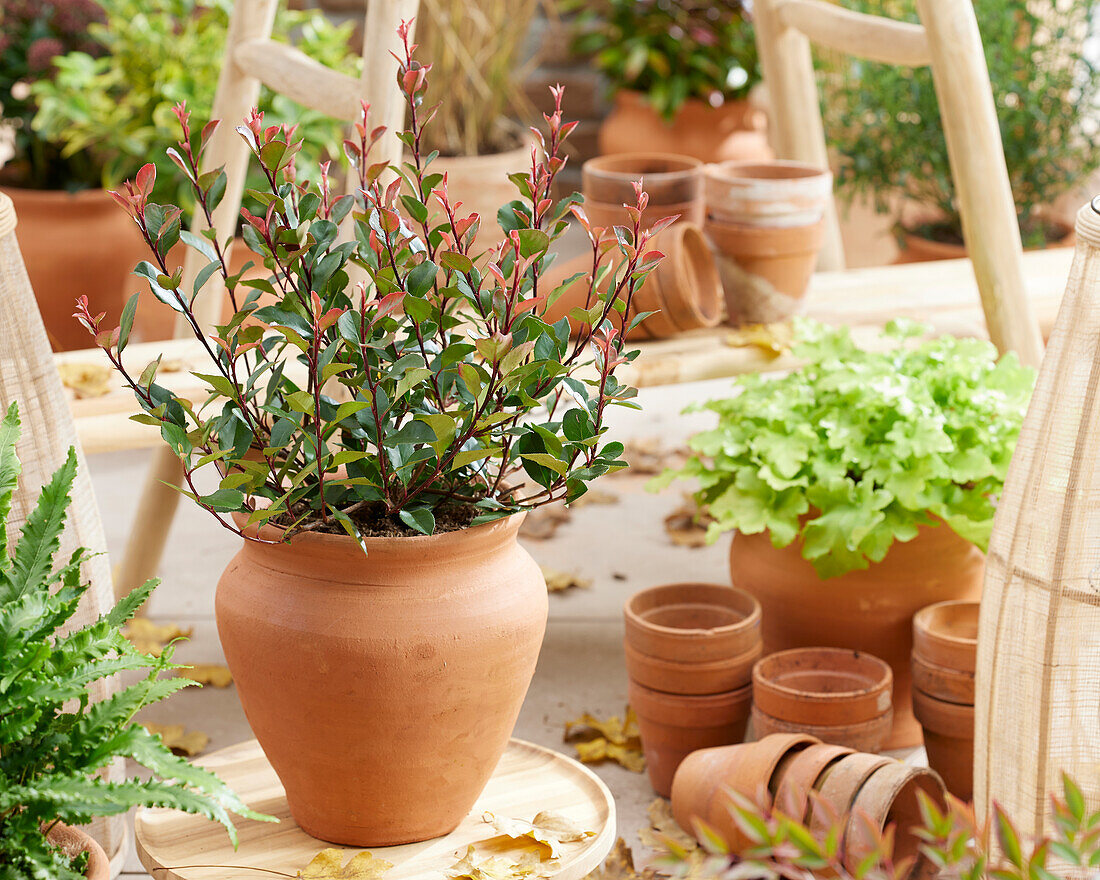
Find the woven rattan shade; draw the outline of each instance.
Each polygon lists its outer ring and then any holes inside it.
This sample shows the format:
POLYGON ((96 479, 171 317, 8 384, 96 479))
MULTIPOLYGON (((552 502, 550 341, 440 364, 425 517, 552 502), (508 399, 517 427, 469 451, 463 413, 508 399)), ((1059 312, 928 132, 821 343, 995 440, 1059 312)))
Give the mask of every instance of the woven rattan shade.
POLYGON ((1092 809, 1100 809, 1100 214, 1086 204, 1077 217, 1077 249, 1069 281, 1000 502, 989 550, 981 613, 977 675, 975 782, 976 804, 986 817, 994 800, 1028 833, 1043 833, 1051 794, 1061 794, 1061 771, 1069 772, 1083 789, 1092 809))
MULTIPOLYGON (((77 444, 75 429, 17 242, 15 213, 10 198, 0 193, 0 383, 0 403, 6 409, 13 399, 19 403, 22 432, 18 453, 23 468, 19 488, 13 503, 12 524, 20 526, 34 505, 43 484, 63 462, 70 446, 77 446, 79 462, 67 528, 62 540, 60 556, 65 559, 80 545, 102 554, 87 562, 84 574, 91 586, 73 619, 78 626, 92 621, 113 604, 110 568, 105 554, 106 543, 86 464, 77 444)), ((125 856, 126 816, 97 821, 90 830, 106 848, 117 877, 125 856)), ((103 682, 92 689, 93 699, 100 699, 110 692, 103 682)), ((124 776, 122 765, 112 768, 111 777, 120 780, 124 776)))

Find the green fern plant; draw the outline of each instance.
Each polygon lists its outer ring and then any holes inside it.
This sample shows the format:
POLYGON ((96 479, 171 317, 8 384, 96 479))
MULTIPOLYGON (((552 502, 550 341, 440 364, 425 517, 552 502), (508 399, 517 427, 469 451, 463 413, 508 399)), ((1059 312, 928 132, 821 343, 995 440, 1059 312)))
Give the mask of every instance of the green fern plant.
POLYGON ((89 585, 81 583, 81 566, 90 556, 83 547, 55 566, 77 463, 74 449, 45 486, 16 543, 10 548, 7 521, 21 467, 15 451, 20 429, 17 404, 12 403, 0 425, 0 876, 8 880, 79 880, 78 866, 50 846, 44 834, 54 823, 85 824, 94 817, 123 813, 136 806, 165 806, 205 816, 224 825, 236 845, 236 833, 229 812, 253 819, 276 821, 251 810, 216 776, 173 755, 159 739, 131 720, 139 710, 193 683, 184 677, 161 678, 162 672, 180 668, 171 662, 171 646, 157 659, 137 651, 119 631, 146 600, 158 582, 150 579, 90 626, 63 632, 89 585), (144 677, 104 701, 90 703, 88 686, 118 672, 145 672, 144 677), (116 758, 129 758, 151 771, 152 779, 111 783, 96 774, 116 758))

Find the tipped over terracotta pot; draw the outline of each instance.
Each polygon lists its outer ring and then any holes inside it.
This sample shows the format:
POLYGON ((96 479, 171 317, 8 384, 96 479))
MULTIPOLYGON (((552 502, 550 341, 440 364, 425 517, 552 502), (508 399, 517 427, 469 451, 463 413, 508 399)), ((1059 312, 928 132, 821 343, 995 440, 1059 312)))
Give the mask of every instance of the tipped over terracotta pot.
POLYGON ((535 667, 547 619, 547 590, 538 566, 516 540, 522 514, 491 523, 430 536, 365 538, 366 552, 347 536, 309 532, 272 546, 248 540, 223 573, 215 595, 218 632, 248 721, 283 785, 294 821, 309 835, 335 843, 364 847, 399 845, 447 834, 463 820, 484 788, 508 742, 535 667))
POLYGON ((85 873, 86 880, 109 880, 111 873, 110 861, 99 843, 89 835, 80 829, 58 822, 51 827, 47 835, 47 839, 51 845, 60 850, 69 858, 75 858, 83 853, 88 852, 88 861, 85 873))

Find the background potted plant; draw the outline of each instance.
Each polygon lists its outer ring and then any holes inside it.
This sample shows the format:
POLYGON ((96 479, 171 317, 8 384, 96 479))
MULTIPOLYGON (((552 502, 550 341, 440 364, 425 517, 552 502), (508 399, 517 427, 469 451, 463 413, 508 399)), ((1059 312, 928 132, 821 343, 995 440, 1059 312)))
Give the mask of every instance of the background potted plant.
POLYGON ((595 66, 606 76, 616 105, 599 130, 599 151, 604 154, 639 151, 682 153, 704 161, 767 159, 772 157, 764 136, 765 114, 748 100, 752 87, 761 80, 748 5, 739 0, 672 2, 665 0, 602 0, 598 3, 567 2, 566 9, 577 10, 575 52, 593 55, 595 66))
MULTIPOLYGON (((125 298, 130 270, 144 252, 144 243, 131 222, 117 210, 107 190, 134 174, 153 154, 162 173, 171 166, 165 151, 175 143, 173 106, 182 100, 202 114, 210 111, 224 53, 229 5, 221 0, 107 0, 100 7, 90 2, 24 4, 17 0, 5 8, 5 19, 23 7, 37 11, 24 30, 38 34, 47 23, 68 22, 75 14, 67 9, 88 9, 79 39, 58 45, 59 53, 47 62, 48 75, 30 81, 15 45, 0 55, 4 107, 11 89, 27 96, 20 106, 15 157, 0 173, 3 182, 21 187, 4 189, 13 199, 19 219, 19 238, 31 281, 55 348, 78 348, 86 344, 87 336, 71 316, 72 278, 117 322, 125 298)), ((357 62, 349 46, 351 26, 335 27, 322 14, 279 8, 275 33, 296 35, 298 46, 322 63, 352 73, 357 62)), ((304 145, 298 164, 302 174, 316 176, 319 161, 340 151, 341 123, 306 110, 265 89, 259 106, 278 121, 294 116, 304 145)), ((150 298, 136 332, 143 339, 168 338, 174 324, 172 312, 150 298)), ((176 201, 190 211, 189 192, 165 172, 155 196, 157 201, 176 201)), ((30 58, 36 60, 41 42, 30 44, 30 58)))
POLYGON ((699 481, 696 499, 713 517, 709 539, 735 529, 730 570, 734 585, 755 595, 762 604, 765 651, 824 645, 866 651, 889 662, 894 674, 894 728, 886 748, 920 743, 920 731, 911 711, 910 688, 911 619, 916 610, 939 600, 978 598, 995 506, 1032 389, 1035 374, 1009 353, 998 360, 995 348, 985 340, 948 338, 914 342, 924 328, 894 322, 887 329, 888 350, 866 352, 854 343, 847 330, 798 320, 795 354, 807 364, 780 378, 753 375, 737 379, 737 394, 701 407, 718 415, 718 425, 691 438, 694 454, 680 471, 668 471, 657 485, 688 476, 699 481))
MULTIPOLYGON (((1093 147, 1093 110, 1100 85, 1100 70, 1084 48, 1096 36, 1098 4, 1093 0, 1073 4, 1029 3, 1024 0, 975 0, 1000 126, 1001 138, 1025 248, 1072 244, 1072 228, 1056 211, 1056 200, 1083 183, 1100 165, 1100 155, 1093 147)), ((961 227, 933 82, 929 68, 911 69, 853 59, 831 60, 823 67, 825 127, 837 160, 836 190, 846 199, 871 198, 879 212, 895 211, 903 261, 964 257, 961 227)), ((849 9, 917 21, 912 0, 854 0, 849 9)))
MULTIPOLYGON (((566 318, 551 325, 541 319, 552 293, 542 281, 552 242, 565 231, 569 209, 590 226, 569 198, 554 205, 550 194, 572 123, 562 122, 560 88, 531 172, 514 177, 519 197, 498 214, 508 233, 502 245, 484 252, 478 243, 481 218, 457 208, 422 145, 428 67, 414 60, 404 25, 405 52, 397 74, 409 106, 410 130, 401 135, 412 159, 392 184, 384 185, 385 163, 372 164, 368 153, 381 132, 362 120, 345 146, 360 194, 333 198, 326 168, 315 186, 291 182, 287 172, 298 147, 287 130, 254 113, 239 129, 269 181, 260 215, 244 209, 244 241, 269 270, 267 279, 242 280, 229 274, 219 241, 180 231, 180 209, 151 202, 156 170, 149 164, 118 195, 154 251, 137 269, 156 296, 183 314, 209 355, 210 405, 197 408, 156 383, 156 363, 137 376, 125 359, 136 295, 113 330, 82 301, 77 312, 135 394, 143 422, 155 424, 185 466, 186 494, 246 541, 218 584, 218 631, 250 724, 284 785, 294 819, 313 836, 355 845, 397 844, 447 833, 467 815, 507 743, 535 665, 546 619, 547 595, 541 572, 515 539, 524 511, 557 500, 579 498, 592 478, 623 467, 621 444, 605 441, 607 407, 629 404, 636 391, 617 382, 614 371, 629 359, 608 315, 621 309, 629 330, 633 294, 660 259, 639 223, 647 198, 639 191, 629 227, 589 230, 596 276, 607 280, 607 291, 593 295, 586 334, 572 342, 566 318), (210 337, 194 321, 192 298, 165 258, 178 238, 203 253, 227 286, 237 314, 210 337), (196 472, 216 468, 222 479, 213 492, 200 489, 196 472), (353 210, 354 241, 337 242, 337 225, 353 210), (276 304, 258 307, 259 294, 275 295, 276 304)), ((184 137, 177 151, 201 212, 212 212, 223 188, 218 173, 198 176, 203 143, 179 108, 184 137)))
POLYGON ((160 739, 131 720, 138 711, 195 682, 185 677, 161 678, 161 673, 177 670, 170 645, 156 658, 140 653, 119 631, 148 598, 158 581, 150 580, 96 621, 72 632, 65 629, 88 585, 81 582, 81 567, 90 555, 83 548, 55 567, 77 462, 74 450, 43 489, 18 541, 11 547, 6 520, 21 471, 15 448, 20 434, 17 404, 12 402, 0 427, 0 667, 5 670, 0 695, 0 871, 6 880, 109 878, 107 855, 92 838, 70 825, 85 824, 95 817, 123 813, 136 806, 164 806, 199 814, 222 823, 235 843, 237 835, 228 812, 252 819, 275 821, 248 808, 214 775, 172 754, 160 739), (110 783, 96 774, 116 758, 132 759, 151 773, 151 778, 110 783), (137 679, 112 697, 89 705, 88 685, 122 672, 141 673, 137 679))

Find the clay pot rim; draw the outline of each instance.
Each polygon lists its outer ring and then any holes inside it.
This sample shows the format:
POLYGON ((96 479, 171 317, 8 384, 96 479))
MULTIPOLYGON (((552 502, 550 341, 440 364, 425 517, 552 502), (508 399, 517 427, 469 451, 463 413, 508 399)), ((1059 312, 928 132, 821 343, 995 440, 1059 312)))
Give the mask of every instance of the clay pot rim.
POLYGON ((763 652, 763 643, 759 642, 739 654, 712 660, 697 661, 683 660, 673 660, 645 653, 626 641, 624 645, 628 666, 632 655, 638 660, 652 667, 656 667, 668 672, 689 674, 694 673, 702 674, 721 671, 727 669, 731 670, 744 667, 746 672, 746 682, 751 684, 751 667, 763 652))
MULTIPOLYGON (((921 655, 914 653, 911 659, 911 663, 915 673, 918 669, 924 671, 926 674, 940 676, 947 680, 964 685, 973 685, 975 680, 975 672, 971 670, 960 669, 930 662, 921 655)), ((929 692, 929 695, 941 700, 946 698, 929 692)))
MULTIPOLYGON (((688 709, 713 709, 737 705, 743 702, 751 702, 752 687, 751 683, 731 691, 714 694, 692 695, 671 694, 653 689, 631 678, 629 682, 632 688, 636 688, 640 696, 655 702, 677 704, 677 708, 688 709)), ((680 726, 669 720, 662 721, 671 726, 680 726)), ((638 707, 633 706, 636 712, 638 707)))
POLYGON ((736 198, 747 201, 766 201, 775 197, 775 190, 779 188, 785 197, 793 192, 816 198, 827 199, 832 189, 832 171, 804 162, 777 159, 769 161, 745 160, 728 160, 721 162, 709 163, 704 166, 704 176, 709 194, 715 187, 746 189, 756 188, 765 183, 771 191, 767 196, 755 197, 749 193, 739 192, 736 198))
MULTIPOLYGON (((909 787, 914 785, 928 793, 927 788, 919 783, 927 780, 938 795, 939 807, 943 808, 945 801, 945 786, 942 778, 936 771, 928 767, 916 766, 898 762, 892 762, 876 769, 861 785, 852 803, 850 812, 842 833, 842 848, 846 851, 856 836, 865 833, 864 822, 869 820, 881 830, 890 822, 890 817, 901 794, 909 787), (873 798, 872 804, 866 802, 873 798)), ((911 876, 921 876, 915 872, 920 863, 928 858, 917 848, 917 863, 911 876)), ((910 828, 896 828, 895 833, 899 835, 912 833, 910 828)), ((850 855, 845 851, 845 862, 850 855)))
POLYGON ((958 736, 960 726, 973 725, 975 718, 975 705, 954 703, 930 695, 914 686, 912 693, 914 713, 923 727, 927 727, 935 732, 958 736))
MULTIPOLYGON (((730 99, 723 98, 722 103, 716 106, 701 98, 691 96, 682 101, 682 107, 695 106, 702 109, 719 110, 733 108, 752 108, 756 106, 750 98, 730 99)), ((625 103, 640 103, 652 109, 652 105, 648 101, 647 93, 636 89, 620 88, 615 91, 613 100, 625 103)))
MULTIPOLYGON (((858 700, 892 689, 893 683, 893 673, 889 664, 870 653, 843 648, 823 647, 798 648, 772 653, 758 662, 753 671, 754 686, 766 688, 777 695, 802 703, 831 703, 858 700), (859 661, 866 661, 866 665, 878 671, 879 675, 874 678, 865 678, 869 683, 867 687, 859 690, 828 692, 805 691, 784 685, 774 678, 773 666, 793 656, 806 656, 812 653, 841 657, 853 657, 859 661)), ((829 669, 820 670, 827 673, 829 669)))
POLYGON ((980 608, 980 603, 976 601, 956 600, 948 600, 921 608, 913 617, 914 635, 920 634, 931 640, 942 643, 950 647, 977 650, 977 635, 973 638, 955 635, 946 629, 947 618, 952 611, 968 612, 972 609, 976 614, 980 608))
POLYGON ((847 724, 822 724, 804 723, 776 717, 764 712, 754 703, 752 711, 754 716, 759 716, 780 726, 796 727, 801 731, 818 739, 827 744, 837 744, 828 738, 859 734, 878 725, 884 725, 887 734, 892 721, 893 711, 892 707, 885 712, 866 720, 847 724))
POLYGON ((686 220, 673 224, 667 231, 682 252, 681 259, 674 261, 666 260, 659 264, 654 274, 660 299, 664 303, 670 319, 682 332, 700 327, 714 327, 722 320, 724 297, 720 274, 708 241, 701 227, 686 220), (664 280, 669 272, 674 272, 683 277, 685 283, 675 285, 675 289, 682 292, 686 287, 695 290, 699 295, 692 297, 679 296, 673 304, 667 295, 664 280), (694 324, 690 327, 681 326, 675 319, 676 314, 685 309, 691 313, 694 324))
POLYGON ((760 603, 752 594, 735 587, 711 583, 690 581, 655 586, 639 591, 625 601, 623 611, 628 624, 628 639, 630 625, 660 636, 681 640, 693 640, 740 634, 759 627, 762 616, 760 603), (715 603, 714 607, 726 608, 739 613, 743 611, 744 602, 748 602, 749 612, 737 623, 711 628, 679 628, 650 623, 641 616, 642 611, 652 610, 663 606, 657 605, 642 609, 637 608, 637 603, 644 597, 658 597, 662 592, 686 588, 702 588, 708 591, 713 590, 716 595, 727 595, 743 600, 740 607, 715 603))
POLYGON ((46 836, 48 841, 72 857, 81 852, 87 852, 89 856, 85 877, 89 880, 108 880, 111 868, 110 861, 102 847, 91 835, 81 829, 58 821, 50 829, 46 836))
POLYGON ((609 193, 613 194, 619 204, 634 199, 633 183, 642 178, 646 190, 661 188, 669 190, 668 195, 682 191, 682 195, 670 203, 677 204, 701 198, 703 189, 702 162, 690 156, 673 153, 640 151, 636 152, 610 154, 589 159, 582 164, 582 191, 586 200, 608 203, 609 193), (628 170, 633 162, 635 166, 647 163, 663 163, 669 166, 668 170, 647 172, 640 170, 628 170))

